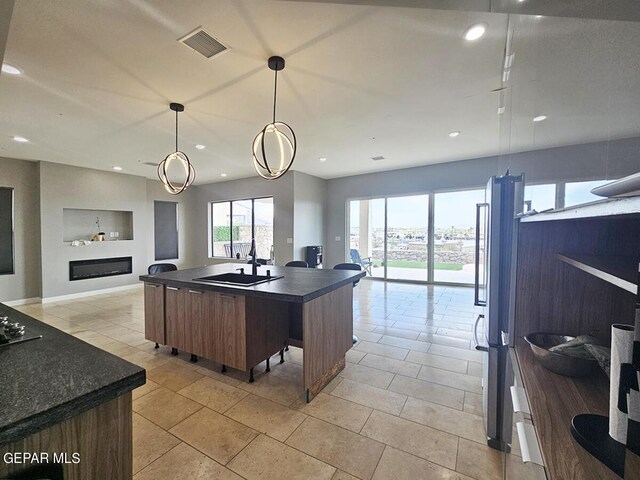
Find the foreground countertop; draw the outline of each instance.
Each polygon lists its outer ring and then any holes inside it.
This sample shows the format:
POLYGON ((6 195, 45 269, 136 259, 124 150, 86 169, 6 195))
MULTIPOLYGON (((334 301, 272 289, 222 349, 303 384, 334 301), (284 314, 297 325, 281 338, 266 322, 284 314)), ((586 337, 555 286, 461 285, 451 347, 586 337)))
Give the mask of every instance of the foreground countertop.
POLYGON ((275 299, 288 302, 299 303, 307 302, 346 285, 354 282, 365 276, 365 271, 321 269, 267 266, 258 267, 258 275, 265 275, 269 269, 272 276, 284 276, 282 278, 252 286, 239 286, 205 282, 194 280, 197 278, 236 271, 237 268, 244 268, 247 274, 251 273, 251 264, 225 263, 152 275, 143 275, 138 278, 144 282, 159 283, 172 286, 197 288, 201 290, 209 290, 275 299))
POLYGON ((42 338, 0 347, 0 443, 17 440, 82 413, 133 389, 145 383, 145 373, 144 369, 0 303, 0 316, 8 316, 10 321, 22 324, 32 331, 41 334, 42 338))

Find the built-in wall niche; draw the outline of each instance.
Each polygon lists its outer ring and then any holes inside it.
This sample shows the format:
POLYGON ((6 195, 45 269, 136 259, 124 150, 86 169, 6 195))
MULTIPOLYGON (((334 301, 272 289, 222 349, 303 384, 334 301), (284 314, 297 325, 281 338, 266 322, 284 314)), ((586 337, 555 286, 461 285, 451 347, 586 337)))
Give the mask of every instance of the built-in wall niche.
POLYGON ((71 242, 75 240, 90 240, 99 233, 104 232, 104 241, 133 240, 133 211, 78 209, 66 208, 63 211, 63 242, 71 242))

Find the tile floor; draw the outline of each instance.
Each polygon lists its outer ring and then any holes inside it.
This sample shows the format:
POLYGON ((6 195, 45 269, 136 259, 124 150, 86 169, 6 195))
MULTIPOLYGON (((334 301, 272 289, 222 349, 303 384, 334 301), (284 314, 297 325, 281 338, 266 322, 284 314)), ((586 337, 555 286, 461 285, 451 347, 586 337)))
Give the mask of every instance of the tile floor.
POLYGON ((302 399, 302 350, 291 348, 283 365, 273 361, 270 374, 264 374, 264 364, 257 367, 256 382, 249 385, 245 374, 231 370, 222 375, 218 364, 203 359, 192 365, 187 354, 171 357, 167 346, 155 351, 154 344, 144 339, 142 289, 82 298, 53 304, 23 306, 19 309, 79 338, 147 369, 147 384, 133 391, 134 479, 334 479, 392 480, 443 479, 502 479, 499 454, 485 446, 481 405, 481 354, 471 349, 471 332, 476 312, 472 304, 472 289, 437 286, 423 286, 363 280, 354 292, 354 330, 360 340, 347 355, 347 367, 308 405, 302 399))

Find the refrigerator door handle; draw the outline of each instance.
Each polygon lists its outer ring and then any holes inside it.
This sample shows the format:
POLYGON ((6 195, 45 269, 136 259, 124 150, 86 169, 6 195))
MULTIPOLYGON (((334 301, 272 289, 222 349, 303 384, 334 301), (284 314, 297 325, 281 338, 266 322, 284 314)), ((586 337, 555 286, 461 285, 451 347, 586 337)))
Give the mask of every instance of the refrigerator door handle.
MULTIPOLYGON (((476 204, 476 228, 475 251, 475 271, 474 294, 474 306, 486 306, 486 298, 480 300, 480 246, 481 236, 480 232, 482 227, 481 210, 484 208, 488 208, 489 204, 487 203, 476 204)), ((484 234, 485 238, 487 234, 485 230, 484 234)), ((484 253, 486 257, 486 251, 484 253)))
POLYGON ((488 346, 480 345, 478 341, 477 330, 478 325, 480 321, 480 320, 484 318, 484 314, 479 314, 474 325, 473 333, 474 333, 475 350, 479 351, 488 352, 489 350, 488 346))

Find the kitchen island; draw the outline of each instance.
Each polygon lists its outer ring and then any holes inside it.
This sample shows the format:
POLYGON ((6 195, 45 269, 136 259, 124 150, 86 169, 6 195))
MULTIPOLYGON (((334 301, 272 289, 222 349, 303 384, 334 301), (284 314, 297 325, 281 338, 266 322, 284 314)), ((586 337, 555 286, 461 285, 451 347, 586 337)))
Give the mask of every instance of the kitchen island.
POLYGON ((7 306, 0 304, 0 316, 25 326, 28 335, 41 337, 26 341, 0 346, 0 470, 0 478, 16 478, 113 479, 132 479, 132 390, 145 383, 145 370, 7 306))
POLYGON ((215 265, 139 277, 145 284, 145 336, 148 340, 190 353, 194 362, 200 356, 220 363, 223 372, 227 366, 249 373, 249 381, 253 381, 253 368, 265 360, 269 372, 269 358, 279 352, 282 363, 282 351, 289 345, 301 347, 303 351, 303 385, 307 403, 345 366, 345 354, 352 346, 353 324, 353 284, 366 274, 360 271, 326 270, 286 267, 262 266, 257 270, 260 275, 273 277, 258 284, 245 286, 236 284, 202 280, 206 277, 228 274, 243 268, 250 276, 252 267, 246 264, 226 263, 215 265))

